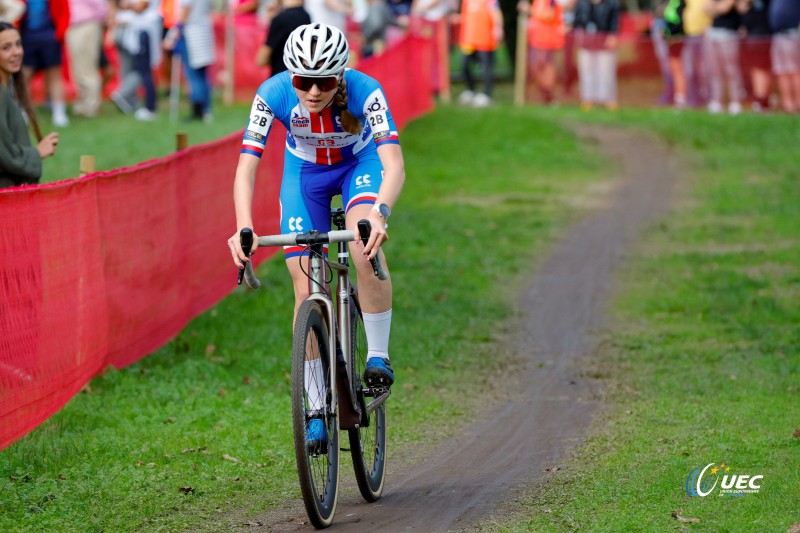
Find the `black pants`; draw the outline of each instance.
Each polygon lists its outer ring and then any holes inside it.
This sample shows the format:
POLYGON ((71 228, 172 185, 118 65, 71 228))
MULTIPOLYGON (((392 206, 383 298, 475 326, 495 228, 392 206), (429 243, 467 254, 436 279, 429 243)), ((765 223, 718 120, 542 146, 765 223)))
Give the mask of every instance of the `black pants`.
POLYGON ((476 62, 480 65, 483 75, 484 94, 491 97, 493 76, 494 51, 473 51, 472 54, 463 54, 463 73, 468 90, 475 92, 476 83, 471 71, 472 64, 476 62))

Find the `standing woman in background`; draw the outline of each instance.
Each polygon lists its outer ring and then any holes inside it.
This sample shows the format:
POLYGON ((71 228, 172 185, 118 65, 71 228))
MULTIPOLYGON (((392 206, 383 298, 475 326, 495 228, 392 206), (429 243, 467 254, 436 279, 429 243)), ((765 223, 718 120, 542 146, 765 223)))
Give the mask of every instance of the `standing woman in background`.
POLYGON ((770 26, 774 33, 772 43, 771 56, 773 72, 776 78, 783 110, 788 113, 800 113, 800 0, 772 0, 768 10, 770 26))
POLYGON ((740 113, 742 109, 741 103, 745 95, 739 60, 740 52, 740 38, 738 32, 741 23, 739 14, 735 8, 735 0, 707 0, 706 6, 706 12, 712 19, 712 26, 706 31, 707 39, 710 100, 708 106, 709 113, 721 113, 723 109, 725 86, 727 80, 728 94, 728 112, 733 115, 740 113))
POLYGON ((519 12, 523 15, 529 16, 528 27, 528 41, 530 53, 529 64, 533 64, 533 78, 539 89, 544 105, 551 105, 554 100, 554 91, 557 80, 557 74, 555 60, 555 53, 565 47, 566 29, 563 18, 562 7, 564 0, 534 0, 530 3, 526 0, 521 0, 517 7, 519 12))
POLYGON ((211 19, 211 0, 180 0, 180 13, 177 23, 169 31, 164 41, 164 48, 178 52, 184 65, 190 88, 190 97, 192 108, 191 118, 208 122, 212 121, 211 108, 211 86, 208 69, 214 62, 215 58, 213 26, 211 19))
POLYGON ((43 138, 31 104, 25 77, 19 73, 22 67, 23 51, 20 34, 16 28, 7 22, 0 22, 0 188, 39 182, 42 174, 42 159, 54 155, 58 140, 58 133, 51 133, 43 138), (27 127, 20 105, 27 116, 36 136, 38 143, 37 147, 32 147, 27 127))
POLYGON ((597 104, 604 105, 610 110, 618 110, 617 89, 617 54, 619 23, 621 7, 619 0, 578 0, 575 8, 573 26, 576 31, 576 42, 578 46, 578 64, 581 108, 587 110, 597 104))
POLYGON ((66 127, 69 123, 65 104, 62 64, 63 45, 70 20, 69 4, 67 0, 28 0, 26 11, 19 24, 23 45, 27 53, 24 57, 23 71, 27 82, 39 71, 43 72, 48 97, 52 111, 52 123, 58 127, 66 127))

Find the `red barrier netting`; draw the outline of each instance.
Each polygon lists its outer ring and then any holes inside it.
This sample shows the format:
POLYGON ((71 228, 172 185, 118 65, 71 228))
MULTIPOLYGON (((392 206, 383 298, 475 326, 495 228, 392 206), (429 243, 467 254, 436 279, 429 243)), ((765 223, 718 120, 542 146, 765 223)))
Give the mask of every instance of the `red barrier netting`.
MULTIPOLYGON (((240 131, 226 138, 132 167, 99 173, 58 183, 0 190, 0 411, 0 450, 29 432, 62 407, 90 379, 109 365, 120 367, 130 364, 165 344, 195 316, 212 306, 232 289, 232 268, 226 242, 235 225, 232 197, 232 181, 242 140, 240 131)), ((430 88, 411 83, 430 55, 430 42, 411 36, 381 57, 363 64, 364 70, 379 79, 386 91, 398 127, 433 107, 430 88)), ((278 232, 278 197, 286 131, 278 124, 269 140, 258 175, 253 211, 260 212, 258 233, 278 232)), ((269 257, 260 253, 259 262, 269 257)))

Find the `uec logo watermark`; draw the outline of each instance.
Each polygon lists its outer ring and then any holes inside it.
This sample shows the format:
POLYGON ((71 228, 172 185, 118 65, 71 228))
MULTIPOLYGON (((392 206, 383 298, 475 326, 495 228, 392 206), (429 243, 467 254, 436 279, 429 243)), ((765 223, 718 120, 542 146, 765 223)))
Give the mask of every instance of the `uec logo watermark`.
POLYGON ((764 475, 746 475, 729 473, 732 467, 723 463, 716 467, 716 463, 710 463, 704 467, 700 466, 691 471, 685 481, 685 490, 688 495, 698 497, 705 497, 711 494, 719 483, 719 495, 740 497, 749 494, 759 493, 764 475))

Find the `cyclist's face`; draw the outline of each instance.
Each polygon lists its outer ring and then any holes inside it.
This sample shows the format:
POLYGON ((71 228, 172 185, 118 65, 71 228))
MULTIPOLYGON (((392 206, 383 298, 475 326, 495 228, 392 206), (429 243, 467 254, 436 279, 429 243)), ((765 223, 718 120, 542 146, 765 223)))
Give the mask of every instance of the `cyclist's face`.
POLYGON ((7 29, 0 32, 0 79, 6 84, 10 76, 20 71, 22 66, 23 50, 19 32, 15 29, 7 29))
POLYGON ((293 81, 293 85, 300 101, 310 112, 319 113, 330 104, 338 88, 338 77, 324 78, 306 78, 292 73, 293 81))

